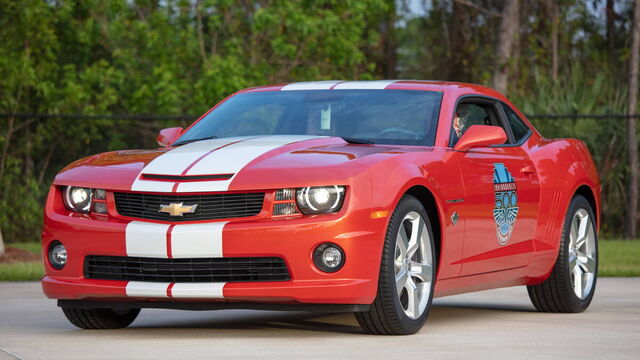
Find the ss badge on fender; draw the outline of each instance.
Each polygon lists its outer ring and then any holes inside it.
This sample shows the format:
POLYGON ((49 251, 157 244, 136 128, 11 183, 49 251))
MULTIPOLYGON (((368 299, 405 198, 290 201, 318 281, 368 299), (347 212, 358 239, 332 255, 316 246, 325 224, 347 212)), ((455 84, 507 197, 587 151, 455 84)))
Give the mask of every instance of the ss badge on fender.
POLYGON ((517 189, 515 181, 503 163, 494 163, 494 171, 493 178, 495 197, 495 206, 493 210, 493 214, 496 225, 497 241, 502 245, 506 245, 510 238, 512 233, 514 224, 516 220, 519 208, 517 205, 517 189))

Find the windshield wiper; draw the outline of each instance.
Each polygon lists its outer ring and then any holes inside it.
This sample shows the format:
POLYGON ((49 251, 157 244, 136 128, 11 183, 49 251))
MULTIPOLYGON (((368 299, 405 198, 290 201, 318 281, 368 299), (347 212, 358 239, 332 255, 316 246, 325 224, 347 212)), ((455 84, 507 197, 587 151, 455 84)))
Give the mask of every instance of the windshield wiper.
POLYGON ((341 137, 342 139, 348 143, 353 144, 373 144, 375 143, 371 140, 366 139, 362 139, 346 137, 341 137))
POLYGON ((190 139, 174 143, 172 146, 178 146, 194 142, 199 141, 205 140, 214 139, 218 138, 218 136, 213 135, 211 136, 200 138, 194 139, 190 139))

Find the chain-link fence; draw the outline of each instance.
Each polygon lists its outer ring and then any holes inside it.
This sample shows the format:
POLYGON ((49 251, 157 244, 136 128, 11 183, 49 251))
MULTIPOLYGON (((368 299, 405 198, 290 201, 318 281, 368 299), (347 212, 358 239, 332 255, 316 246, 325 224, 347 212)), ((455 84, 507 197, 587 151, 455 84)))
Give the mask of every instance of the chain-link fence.
MULTIPOLYGON (((0 175, 5 174, 11 158, 18 160, 27 174, 34 170, 39 180, 47 179, 68 163, 82 157, 106 151, 136 148, 151 148, 157 146, 155 140, 159 130, 166 127, 179 126, 185 127, 198 118, 198 115, 92 115, 70 114, 0 114, 0 175)), ((594 154, 596 161, 600 160, 598 154, 603 151, 608 152, 604 157, 621 159, 625 157, 624 142, 627 115, 619 114, 592 114, 588 115, 535 115, 527 117, 545 137, 553 138, 562 137, 576 137, 585 140, 594 154)))

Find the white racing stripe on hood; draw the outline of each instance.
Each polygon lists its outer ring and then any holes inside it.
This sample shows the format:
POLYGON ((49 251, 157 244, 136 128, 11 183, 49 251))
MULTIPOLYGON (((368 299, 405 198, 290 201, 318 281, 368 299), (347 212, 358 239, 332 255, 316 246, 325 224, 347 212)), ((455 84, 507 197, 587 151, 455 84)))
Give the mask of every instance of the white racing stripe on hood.
POLYGON ((185 175, 235 174, 228 180, 189 182, 180 183, 177 188, 176 192, 202 192, 227 191, 231 183, 239 171, 255 159, 267 152, 288 144, 301 141, 321 138, 321 136, 305 135, 275 135, 251 139, 232 144, 211 153, 197 163, 185 175))
POLYGON ((131 190, 136 191, 167 192, 171 192, 175 182, 167 181, 163 181, 143 180, 139 177, 144 174, 180 175, 194 162, 207 153, 215 149, 233 142, 252 138, 250 137, 234 137, 199 141, 183 145, 167 152, 159 156, 154 159, 144 167, 132 185, 131 190))

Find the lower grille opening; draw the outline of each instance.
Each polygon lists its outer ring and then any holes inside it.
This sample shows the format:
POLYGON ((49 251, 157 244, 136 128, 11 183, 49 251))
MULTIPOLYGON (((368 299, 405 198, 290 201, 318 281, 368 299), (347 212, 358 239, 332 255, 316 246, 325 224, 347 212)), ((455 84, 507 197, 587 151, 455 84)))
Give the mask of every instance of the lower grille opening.
POLYGON ((134 281, 187 283, 202 282, 244 282, 267 281, 286 281, 290 280, 289 272, 283 259, 274 257, 245 257, 215 258, 178 258, 174 259, 112 256, 86 256, 84 266, 84 277, 90 279, 134 281))

